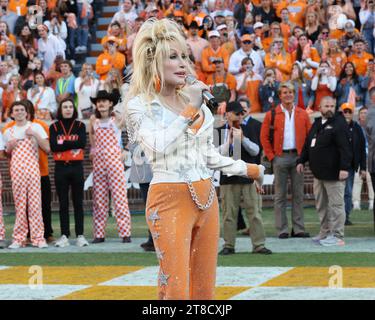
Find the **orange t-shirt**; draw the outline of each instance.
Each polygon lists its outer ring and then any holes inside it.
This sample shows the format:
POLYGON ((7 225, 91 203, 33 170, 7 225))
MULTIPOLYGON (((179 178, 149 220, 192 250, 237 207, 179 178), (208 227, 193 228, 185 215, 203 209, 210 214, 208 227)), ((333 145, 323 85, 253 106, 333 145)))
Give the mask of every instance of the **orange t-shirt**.
POLYGON ((21 16, 25 16, 27 12, 28 9, 27 4, 28 0, 10 0, 9 3, 8 7, 10 11, 11 11, 18 15, 19 13, 21 16))
POLYGON ((103 52, 105 53, 100 54, 97 60, 96 65, 96 73, 100 76, 100 80, 105 80, 107 77, 108 72, 113 68, 118 69, 121 74, 125 66, 125 57, 122 53, 118 52, 116 52, 114 56, 111 55, 107 52, 103 52))
POLYGON ((281 0, 279 3, 275 4, 273 4, 273 6, 276 12, 276 14, 280 19, 281 15, 281 12, 283 8, 288 7, 288 1, 284 0, 281 0))
POLYGON ((226 53, 229 57, 236 51, 236 49, 235 45, 232 41, 228 40, 228 41, 222 44, 221 47, 226 53))
POLYGON ((345 35, 345 30, 335 29, 336 30, 331 30, 329 36, 332 39, 337 39, 337 40, 341 38, 341 37, 345 35))
POLYGON ((373 55, 366 52, 364 52, 361 57, 355 54, 351 54, 353 55, 349 56, 348 61, 353 63, 356 69, 357 74, 361 76, 365 76, 366 75, 368 63, 370 59, 374 59, 374 57, 373 55))
POLYGON ((214 51, 210 46, 203 49, 202 54, 202 61, 201 59, 202 67, 202 71, 206 73, 207 75, 216 71, 216 66, 212 63, 210 58, 222 58, 224 62, 225 69, 228 70, 229 58, 228 53, 221 47, 219 47, 217 51, 214 51))
POLYGON ((289 20, 293 23, 301 27, 304 27, 305 23, 305 14, 307 7, 306 1, 300 0, 299 0, 294 3, 288 3, 287 7, 289 11, 289 20))
POLYGON ((287 38, 291 36, 291 26, 285 23, 280 23, 281 33, 284 38, 287 38))
POLYGON ((290 54, 286 52, 285 56, 284 57, 281 53, 275 56, 276 57, 271 57, 271 53, 267 53, 265 57, 265 66, 269 68, 273 68, 277 69, 280 73, 282 78, 282 81, 286 81, 289 80, 292 68, 292 59, 290 54))
POLYGON ((347 57, 345 53, 341 52, 337 52, 328 56, 327 60, 331 65, 336 77, 340 77, 339 76, 343 67, 347 61, 347 57))
MULTIPOLYGON (((225 83, 231 91, 232 90, 236 90, 237 83, 235 78, 232 74, 227 72, 227 77, 226 75, 225 83)), ((213 74, 211 74, 207 77, 206 82, 206 84, 212 86, 215 84, 213 77, 213 74)), ((216 84, 224 83, 224 76, 222 75, 216 75, 216 84)))
POLYGON ((251 113, 255 113, 262 112, 259 95, 259 88, 262 82, 261 80, 248 80, 246 84, 246 94, 250 102, 250 107, 251 113))
MULTIPOLYGON (((40 177, 41 176, 48 176, 49 172, 48 163, 48 154, 40 148, 38 148, 39 158, 40 177)), ((45 122, 38 119, 34 119, 32 123, 37 123, 43 127, 43 128, 46 132, 49 138, 50 133, 49 132, 49 126, 45 122)), ((3 127, 2 132, 4 133, 6 129, 13 127, 16 123, 15 121, 10 121, 12 122, 9 122, 3 127)))

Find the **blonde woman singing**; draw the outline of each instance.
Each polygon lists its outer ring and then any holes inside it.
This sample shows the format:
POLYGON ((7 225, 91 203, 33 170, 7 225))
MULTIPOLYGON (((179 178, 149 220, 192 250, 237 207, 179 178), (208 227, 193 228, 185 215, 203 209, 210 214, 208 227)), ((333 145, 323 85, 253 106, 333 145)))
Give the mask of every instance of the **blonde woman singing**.
POLYGON ((166 19, 157 20, 149 19, 142 26, 135 40, 133 49, 134 71, 125 106, 125 116, 131 141, 139 143, 152 167, 153 174, 146 207, 146 218, 153 237, 157 256, 160 265, 158 281, 159 299, 213 299, 215 284, 219 230, 219 209, 215 188, 212 183, 212 170, 220 170, 227 175, 237 175, 254 178, 261 184, 263 175, 264 167, 221 156, 216 150, 213 144, 213 115, 202 99, 202 91, 208 87, 198 80, 186 83, 186 78, 192 71, 186 41, 179 26, 173 21, 166 19))

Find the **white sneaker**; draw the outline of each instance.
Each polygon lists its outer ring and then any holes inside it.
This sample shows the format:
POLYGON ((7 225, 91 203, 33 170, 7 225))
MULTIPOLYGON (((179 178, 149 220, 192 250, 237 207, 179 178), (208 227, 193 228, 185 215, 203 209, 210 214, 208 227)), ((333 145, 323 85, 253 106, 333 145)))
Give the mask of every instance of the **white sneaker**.
POLYGON ((18 242, 13 242, 12 244, 7 247, 10 249, 17 249, 21 248, 21 244, 17 243, 18 242))
POLYGON ((78 46, 75 48, 75 52, 77 53, 80 53, 82 50, 82 46, 78 46))
POLYGON ((344 240, 341 239, 331 235, 326 238, 319 241, 319 243, 323 246, 341 246, 345 245, 345 244, 344 240))
POLYGON ((40 242, 37 246, 37 247, 42 249, 43 248, 48 248, 49 247, 47 243, 44 241, 42 242, 40 242))
POLYGON ((369 201, 368 211, 369 210, 373 210, 373 201, 369 201))
POLYGON ((322 236, 319 234, 316 236, 311 238, 314 243, 316 243, 320 244, 320 240, 322 240, 326 238, 327 237, 322 236))
POLYGON ((56 247, 66 247, 70 245, 68 238, 64 235, 63 235, 56 241, 55 246, 56 247))
POLYGON ((353 210, 361 210, 360 206, 360 202, 358 201, 354 201, 353 204, 353 210))
POLYGON ((88 246, 89 244, 88 242, 83 235, 79 235, 77 238, 76 242, 76 246, 81 247, 88 246))
POLYGON ((87 51, 87 47, 85 46, 81 46, 81 53, 86 53, 87 51))

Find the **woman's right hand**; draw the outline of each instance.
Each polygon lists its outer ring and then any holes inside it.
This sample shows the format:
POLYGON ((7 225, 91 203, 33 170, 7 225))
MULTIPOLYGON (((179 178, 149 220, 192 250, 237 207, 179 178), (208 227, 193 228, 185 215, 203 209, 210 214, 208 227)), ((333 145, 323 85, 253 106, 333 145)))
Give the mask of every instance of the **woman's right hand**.
POLYGON ((188 96, 189 100, 189 102, 194 108, 199 109, 200 109, 203 101, 202 97, 202 93, 205 89, 206 90, 210 91, 210 88, 205 84, 202 81, 196 80, 190 85, 187 84, 184 88, 184 93, 188 96))

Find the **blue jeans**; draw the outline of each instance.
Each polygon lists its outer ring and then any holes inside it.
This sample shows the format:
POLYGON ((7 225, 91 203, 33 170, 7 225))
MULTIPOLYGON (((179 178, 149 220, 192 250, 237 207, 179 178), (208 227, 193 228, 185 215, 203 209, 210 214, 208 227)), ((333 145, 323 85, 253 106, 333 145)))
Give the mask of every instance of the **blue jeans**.
POLYGON ((363 29, 362 33, 364 38, 365 38, 368 44, 369 53, 374 54, 375 48, 375 41, 373 33, 373 29, 363 29))
POLYGON ((88 29, 89 31, 88 22, 88 15, 85 16, 87 17, 81 18, 82 8, 83 10, 83 4, 79 3, 78 6, 77 22, 78 26, 77 33, 77 38, 78 46, 87 46, 88 40, 88 29))
POLYGON ((347 221, 349 218, 350 213, 353 207, 352 202, 352 195, 354 180, 354 175, 355 173, 353 169, 351 169, 350 168, 348 177, 346 180, 344 196, 345 207, 346 217, 347 221))
POLYGON ((79 29, 68 28, 68 39, 70 55, 73 57, 75 53, 75 38, 78 33, 78 31, 79 29))

